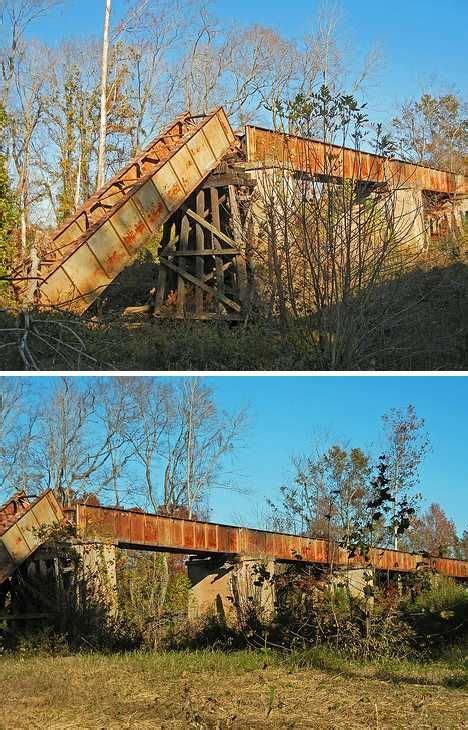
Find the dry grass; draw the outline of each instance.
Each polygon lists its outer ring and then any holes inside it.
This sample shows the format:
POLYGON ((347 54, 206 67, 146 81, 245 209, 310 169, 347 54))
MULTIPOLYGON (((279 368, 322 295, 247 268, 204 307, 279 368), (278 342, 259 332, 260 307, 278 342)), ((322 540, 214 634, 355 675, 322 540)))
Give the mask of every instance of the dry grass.
POLYGON ((379 679, 383 670, 369 664, 362 674, 344 663, 335 671, 300 667, 269 655, 241 652, 228 655, 214 652, 110 655, 87 655, 52 657, 3 657, 0 661, 0 687, 3 699, 0 711, 0 727, 16 730, 78 728, 84 729, 152 728, 463 728, 468 722, 466 696, 461 688, 450 688, 451 680, 460 678, 459 672, 441 665, 410 670, 387 667, 387 679, 379 679))

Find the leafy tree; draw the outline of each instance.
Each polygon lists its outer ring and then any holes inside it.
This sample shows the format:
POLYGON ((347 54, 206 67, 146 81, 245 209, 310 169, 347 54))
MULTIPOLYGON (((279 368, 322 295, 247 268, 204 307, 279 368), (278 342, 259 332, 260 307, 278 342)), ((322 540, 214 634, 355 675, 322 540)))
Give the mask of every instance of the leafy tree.
POLYGON ((403 105, 400 116, 394 118, 393 125, 399 138, 400 148, 404 156, 419 163, 428 164, 455 172, 462 172, 467 161, 468 147, 468 104, 455 94, 448 94, 435 97, 429 94, 423 94, 419 100, 412 100, 403 105))
POLYGON ((468 530, 464 530, 461 537, 457 537, 455 549, 455 557, 464 560, 468 560, 468 530))
POLYGON ((388 470, 389 466, 385 455, 380 455, 376 466, 377 474, 371 481, 359 513, 355 515, 345 540, 340 541, 342 546, 346 548, 351 558, 358 553, 367 559, 370 548, 384 544, 385 536, 404 535, 409 528, 416 510, 410 497, 406 496, 401 497, 396 507, 395 498, 392 493, 388 470))
POLYGON ((424 420, 418 418, 415 408, 411 404, 405 409, 392 409, 382 417, 386 436, 385 452, 388 472, 389 487, 393 503, 394 523, 394 533, 393 545, 396 550, 399 542, 398 523, 399 512, 404 505, 409 504, 414 508, 419 496, 416 490, 419 485, 419 467, 430 448, 430 442, 427 434, 424 430, 424 420))
POLYGON ((281 488, 281 503, 277 505, 270 501, 270 506, 273 512, 273 520, 277 527, 296 531, 310 536, 337 539, 347 544, 355 522, 362 513, 368 494, 367 483, 370 472, 369 457, 359 448, 345 449, 338 445, 333 445, 324 452, 318 452, 311 456, 304 456, 294 460, 295 475, 293 483, 281 488))
MULTIPOLYGON (((18 217, 18 213, 15 198, 10 186, 7 162, 7 158, 2 148, 0 148, 0 276, 5 276, 9 271, 14 258, 14 245, 12 236, 18 217)), ((0 105, 0 139, 3 139, 3 133, 8 124, 8 119, 4 107, 0 105)))
POLYGON ((426 512, 414 520, 411 529, 408 533, 408 538, 410 542, 410 546, 416 551, 425 551, 433 555, 453 557, 454 555, 457 542, 457 538, 455 526, 453 521, 449 519, 440 505, 436 503, 432 503, 426 512))

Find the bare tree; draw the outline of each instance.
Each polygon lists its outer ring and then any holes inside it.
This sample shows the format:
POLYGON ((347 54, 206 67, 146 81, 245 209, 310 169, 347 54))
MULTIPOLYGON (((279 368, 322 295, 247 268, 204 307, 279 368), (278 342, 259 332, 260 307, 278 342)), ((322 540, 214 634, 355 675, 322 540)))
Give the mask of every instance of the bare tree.
POLYGON ((109 428, 104 431, 97 430, 97 394, 92 384, 80 389, 73 380, 64 378, 56 384, 50 398, 37 409, 37 425, 35 429, 35 445, 33 453, 33 464, 37 474, 36 483, 39 488, 52 488, 63 505, 67 505, 78 499, 83 498, 90 492, 99 495, 112 479, 111 456, 116 447, 114 440, 115 428, 109 428))
POLYGON ((8 497, 13 491, 24 490, 29 494, 31 490, 30 480, 33 474, 30 457, 33 444, 35 419, 28 408, 27 402, 28 386, 26 382, 17 378, 6 377, 1 379, 0 388, 0 499, 8 497))
POLYGON ((133 499, 134 495, 132 487, 131 466, 135 456, 135 451, 131 439, 127 437, 129 428, 133 434, 132 420, 134 416, 129 390, 119 378, 106 378, 98 381, 96 385, 97 404, 96 417, 98 423, 106 441, 109 445, 109 458, 105 483, 102 488, 101 499, 109 500, 112 494, 112 500, 116 507, 125 504, 128 499, 133 499))
POLYGON ((134 479, 135 483, 132 492, 133 497, 141 502, 143 507, 149 507, 157 513, 162 504, 162 493, 161 489, 163 469, 161 464, 167 432, 171 426, 174 415, 172 400, 172 386, 152 378, 133 378, 119 378, 116 382, 116 389, 124 391, 125 405, 127 412, 127 417, 120 427, 120 434, 132 448, 133 458, 138 468, 134 479))
POLYGON ((44 63, 45 51, 41 45, 33 43, 17 65, 15 73, 15 105, 12 110, 11 137, 11 157, 13 161, 17 179, 17 196, 20 206, 20 249, 17 253, 22 260, 29 252, 27 237, 30 226, 30 214, 33 207, 40 202, 43 196, 43 188, 37 174, 37 159, 35 151, 38 135, 44 116, 47 103, 46 96, 48 70, 44 63))
POLYGON ((2 73, 2 93, 1 97, 3 104, 7 107, 16 69, 18 58, 24 53, 24 39, 25 33, 31 24, 54 7, 61 4, 64 0, 0 0, 0 19, 3 32, 1 37, 0 54, 0 62, 2 73))
POLYGON ((176 416, 167 439, 167 464, 165 472, 164 497, 166 509, 186 507, 189 518, 206 506, 205 500, 211 491, 217 489, 235 489, 228 460, 239 446, 245 434, 246 413, 243 409, 233 415, 222 412, 216 404, 213 392, 203 382, 200 377, 185 379, 176 395, 176 416))
POLYGON ((9 113, 12 123, 8 125, 5 148, 8 160, 13 159, 17 175, 18 200, 20 207, 20 253, 24 257, 27 246, 27 236, 30 208, 38 200, 31 192, 31 170, 33 166, 31 159, 31 151, 33 140, 42 112, 42 95, 43 75, 40 62, 34 68, 29 64, 30 56, 25 40, 25 33, 35 21, 56 6, 61 4, 62 0, 0 0, 0 7, 0 99, 2 104, 9 113))
POLYGON ((111 7, 111 0, 105 0, 105 9, 102 50, 101 73, 100 117, 99 149, 98 158, 97 188, 99 188, 104 184, 105 174, 106 142, 107 126, 107 86, 108 66, 109 44, 109 30, 111 7))

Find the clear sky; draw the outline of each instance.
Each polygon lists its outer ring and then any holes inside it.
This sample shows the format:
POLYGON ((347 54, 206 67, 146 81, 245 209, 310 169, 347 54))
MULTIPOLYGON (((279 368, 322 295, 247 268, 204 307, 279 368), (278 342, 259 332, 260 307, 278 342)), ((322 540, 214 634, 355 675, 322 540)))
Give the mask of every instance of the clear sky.
MULTIPOLYGON (((390 119, 399 104, 407 98, 421 93, 422 88, 430 88, 435 93, 442 92, 448 88, 466 94, 468 74, 468 0, 330 0, 329 5, 340 7, 341 23, 339 34, 348 51, 350 64, 363 58, 374 45, 380 46, 383 56, 383 64, 368 91, 369 112, 375 121, 390 119)), ((313 30, 313 19, 323 0, 237 0, 234 4, 213 0, 212 8, 221 21, 236 21, 247 24, 256 23, 272 26, 289 37, 298 37, 308 29, 313 30)), ((63 6, 36 23, 30 32, 53 44, 65 38, 82 35, 101 35, 104 0, 65 0, 63 6)), ((127 6, 127 0, 113 0, 113 20, 118 21, 127 6)))
MULTIPOLYGON (((427 457, 421 472, 421 489, 428 505, 432 501, 439 502, 461 531, 468 526, 468 377, 432 376, 385 376, 381 377, 363 376, 217 376, 207 378, 208 384, 214 389, 219 406, 231 412, 248 405, 250 414, 250 425, 235 464, 238 486, 249 491, 249 495, 222 491, 214 493, 210 501, 213 519, 230 523, 255 524, 267 497, 272 497, 291 472, 290 456, 307 452, 313 442, 321 438, 328 444, 338 441, 352 446, 381 448, 381 416, 392 407, 404 407, 413 404, 419 417, 424 419, 434 449, 427 457)), ((54 378, 31 378, 36 396, 44 397, 54 378)))

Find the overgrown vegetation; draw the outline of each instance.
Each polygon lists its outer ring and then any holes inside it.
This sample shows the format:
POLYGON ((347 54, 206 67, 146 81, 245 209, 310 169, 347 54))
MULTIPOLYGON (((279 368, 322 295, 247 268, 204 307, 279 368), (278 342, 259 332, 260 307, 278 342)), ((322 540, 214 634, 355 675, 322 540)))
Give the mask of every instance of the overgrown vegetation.
POLYGON ((182 560, 172 556, 119 549, 116 562, 108 558, 87 560, 88 546, 67 548, 63 534, 58 542, 49 542, 48 554, 60 565, 59 573, 47 571, 47 579, 29 570, 19 572, 3 590, 2 609, 19 612, 24 605, 39 617, 9 629, 10 623, 0 623, 0 650, 17 653, 66 654, 77 651, 184 650, 214 649, 226 652, 237 650, 270 650, 291 659, 298 653, 303 657, 334 656, 343 660, 375 661, 398 660, 437 662, 449 653, 463 652, 468 647, 468 591, 465 586, 422 565, 416 572, 386 577, 369 566, 358 568, 321 568, 293 564, 271 573, 260 563, 251 567, 252 575, 247 581, 232 574, 229 603, 195 616, 190 609, 193 600, 182 560), (273 600, 265 602, 265 588, 273 600), (110 576, 116 569, 116 585, 110 576))
POLYGON ((186 632, 190 584, 185 572, 183 561, 175 556, 167 556, 156 553, 138 553, 134 551, 120 551, 117 568, 117 582, 119 614, 119 620, 129 633, 133 632, 134 640, 148 648, 159 649, 163 646, 168 646, 178 641, 178 634, 186 632))
MULTIPOLYGON (((0 366, 2 370, 26 369, 21 353, 21 344, 25 336, 35 360, 29 369, 54 370, 243 370, 318 370, 324 367, 303 338, 301 323, 291 323, 286 334, 281 328, 277 319, 251 318, 245 326, 217 323, 147 320, 132 325, 122 321, 104 322, 77 321, 63 315, 36 314, 31 318, 38 324, 26 326, 23 318, 3 311, 0 315, 2 346, 0 350, 0 366)), ((379 289, 375 290, 375 319, 369 309, 368 328, 360 352, 351 353, 350 361, 336 369, 383 370, 463 370, 468 368, 468 266, 461 260, 448 266, 416 270, 406 275, 404 287, 386 284, 383 291, 386 302, 386 321, 378 323, 381 315, 379 289)))
MULTIPOLYGON (((128 724, 151 728, 160 722, 171 727, 230 728, 258 725, 278 728, 311 726, 368 727, 371 716, 378 725, 459 728, 463 724, 468 676, 466 657, 466 622, 461 630, 456 621, 467 621, 468 593, 447 579, 431 588, 422 580, 419 594, 406 602, 399 597, 396 585, 393 593, 378 592, 372 620, 372 641, 362 639, 369 630, 358 600, 352 607, 340 585, 331 593, 315 578, 292 573, 282 578, 284 592, 277 604, 277 616, 267 622, 249 606, 243 613, 245 624, 228 624, 212 616, 196 626, 179 625, 176 635, 147 609, 149 584, 134 580, 135 593, 128 607, 132 612, 120 626, 120 643, 96 644, 94 635, 81 636, 81 644, 72 648, 65 637, 49 632, 23 636, 14 655, 0 656, 0 687, 5 686, 0 721, 7 728, 13 712, 17 729, 55 722, 58 726, 74 723, 78 714, 82 727, 99 728, 128 724), (109 653, 108 649, 132 648, 140 644, 140 650, 109 653), (135 608, 141 629, 136 633, 135 608), (133 639, 125 647, 121 636, 133 639)), ((116 642, 116 623, 109 636, 116 642)), ((148 563, 140 576, 148 575, 148 563)), ((127 598, 131 595, 127 585, 124 592, 127 598)))

